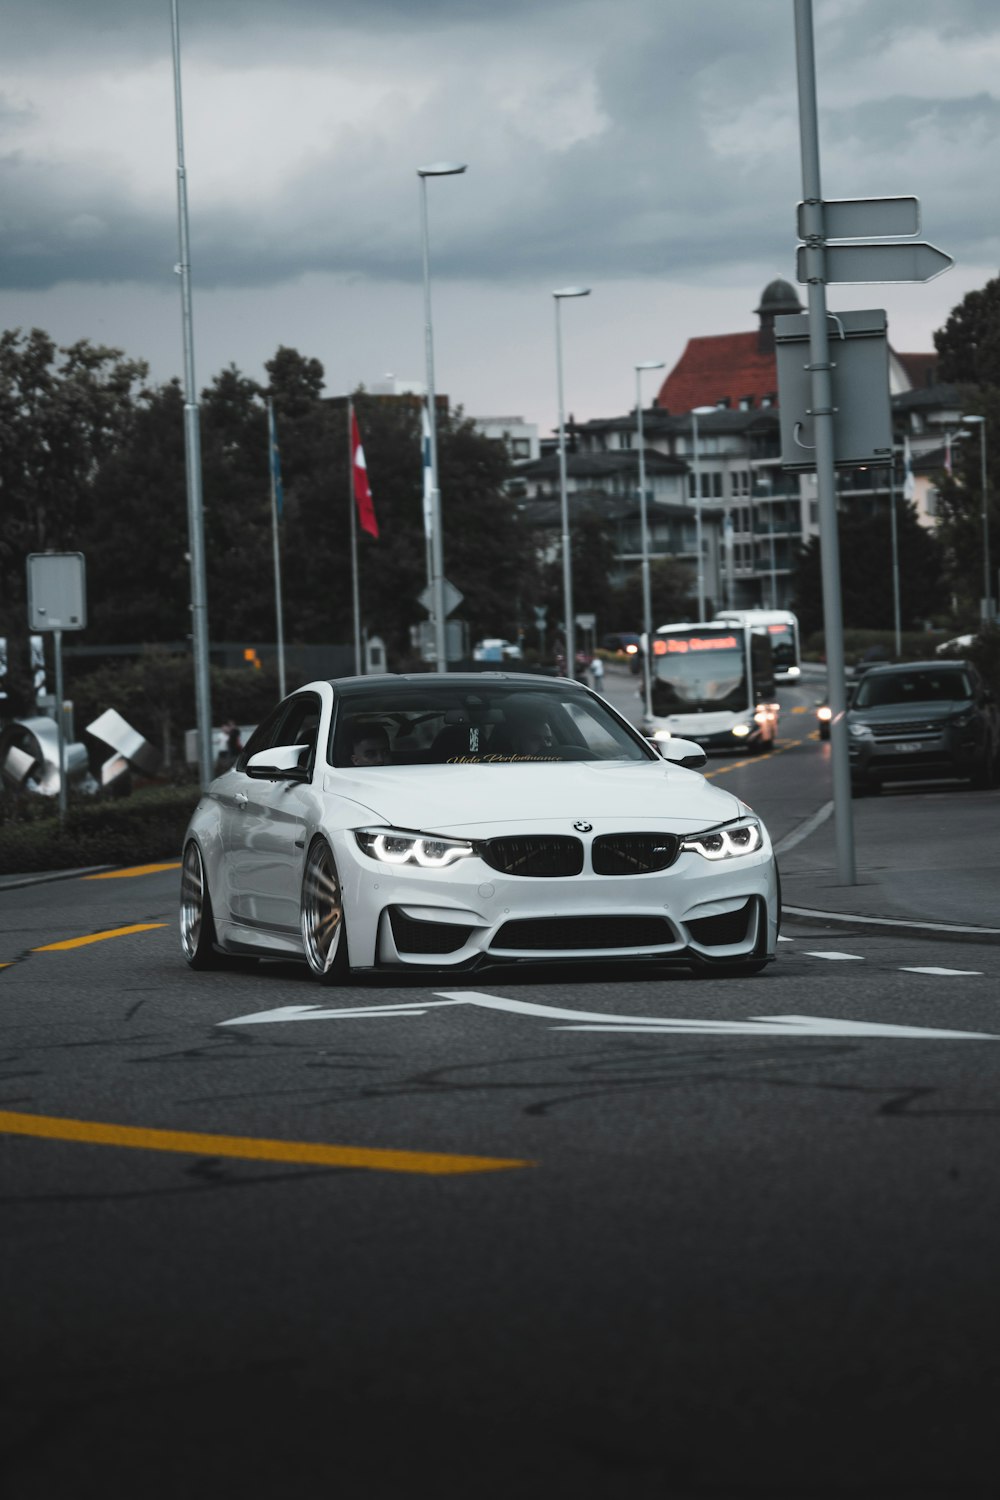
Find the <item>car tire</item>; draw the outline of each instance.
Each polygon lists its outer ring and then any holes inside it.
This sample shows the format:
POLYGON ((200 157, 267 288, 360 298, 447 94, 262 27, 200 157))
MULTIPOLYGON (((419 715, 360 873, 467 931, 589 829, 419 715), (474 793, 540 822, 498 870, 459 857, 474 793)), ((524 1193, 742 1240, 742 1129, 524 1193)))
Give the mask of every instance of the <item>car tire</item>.
POLYGON ((324 838, 316 838, 307 853, 303 877, 300 921, 304 955, 312 973, 322 984, 336 984, 344 982, 350 974, 341 885, 330 846, 324 838))
POLYGON ((185 847, 182 864, 179 923, 182 951, 186 961, 192 969, 202 970, 220 967, 223 961, 216 947, 216 935, 212 905, 204 863, 199 845, 192 838, 185 847))

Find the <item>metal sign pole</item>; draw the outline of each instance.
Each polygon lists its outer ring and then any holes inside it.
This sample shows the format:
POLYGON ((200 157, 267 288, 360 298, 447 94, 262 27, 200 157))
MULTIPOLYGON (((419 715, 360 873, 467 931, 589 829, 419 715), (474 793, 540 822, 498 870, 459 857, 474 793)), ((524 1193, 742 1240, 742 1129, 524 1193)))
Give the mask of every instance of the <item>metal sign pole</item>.
POLYGON ((842 884, 856 884, 847 725, 840 566, 836 507, 834 418, 825 287, 825 253, 824 216, 821 188, 812 9, 811 0, 796 0, 794 9, 803 197, 803 227, 807 230, 805 250, 808 288, 809 351, 821 546, 821 570, 831 729, 835 837, 838 875, 842 884))
POLYGON ((67 813, 66 757, 63 670, 62 651, 62 630, 57 628, 53 632, 56 697, 56 717, 58 738, 59 776, 58 801, 58 811, 60 828, 64 825, 67 813))
POLYGON ((184 423, 190 568, 190 599, 198 756, 202 789, 206 788, 214 775, 212 741, 209 640, 198 396, 194 363, 186 168, 185 163, 181 87, 181 64, 177 0, 171 1, 177 158, 179 261, 177 267, 181 288, 184 371, 184 423))

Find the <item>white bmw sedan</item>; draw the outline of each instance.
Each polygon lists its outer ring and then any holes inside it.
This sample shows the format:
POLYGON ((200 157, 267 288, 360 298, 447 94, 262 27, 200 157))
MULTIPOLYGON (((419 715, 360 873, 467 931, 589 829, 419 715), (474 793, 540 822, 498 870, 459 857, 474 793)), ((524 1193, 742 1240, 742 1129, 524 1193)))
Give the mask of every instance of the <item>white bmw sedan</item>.
POLYGON ((602 960, 644 961, 715 974, 755 974, 775 956, 780 909, 777 869, 767 830, 746 804, 698 774, 705 752, 682 739, 651 745, 598 695, 571 680, 498 672, 469 674, 412 674, 312 682, 290 695, 260 724, 233 766, 203 794, 185 836, 179 925, 184 956, 193 968, 209 967, 228 954, 300 958, 322 982, 345 982, 353 972, 454 971, 515 962, 602 960))

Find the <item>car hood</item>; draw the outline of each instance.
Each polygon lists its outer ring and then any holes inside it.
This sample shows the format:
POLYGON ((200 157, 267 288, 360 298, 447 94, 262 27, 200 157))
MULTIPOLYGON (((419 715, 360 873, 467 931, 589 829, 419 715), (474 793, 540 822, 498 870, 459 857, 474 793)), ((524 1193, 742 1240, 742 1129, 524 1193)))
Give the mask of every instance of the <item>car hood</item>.
POLYGON ((966 711, 972 706, 970 700, 931 700, 853 709, 848 712, 848 721, 868 723, 875 726, 889 723, 940 722, 966 711))
POLYGON ((440 832, 531 823, 550 829, 563 822, 607 820, 636 827, 664 821, 681 829, 700 829, 738 817, 745 807, 733 794, 714 787, 699 774, 679 767, 653 763, 572 762, 538 766, 499 765, 380 767, 365 771, 328 772, 324 787, 367 808, 373 818, 391 826, 440 832))

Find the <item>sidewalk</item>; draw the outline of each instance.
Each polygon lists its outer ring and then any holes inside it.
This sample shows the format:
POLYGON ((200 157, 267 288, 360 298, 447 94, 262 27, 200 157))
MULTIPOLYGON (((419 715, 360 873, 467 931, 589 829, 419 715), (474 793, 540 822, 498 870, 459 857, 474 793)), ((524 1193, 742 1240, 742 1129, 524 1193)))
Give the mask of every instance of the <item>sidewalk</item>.
POLYGON ((975 792, 959 784, 909 791, 902 789, 852 801, 856 884, 842 885, 838 871, 835 821, 830 803, 777 844, 785 913, 793 921, 797 912, 821 912, 835 918, 854 917, 886 924, 913 923, 932 931, 946 927, 971 929, 992 941, 1000 941, 1000 849, 996 836, 1000 823, 1000 791, 975 792))

